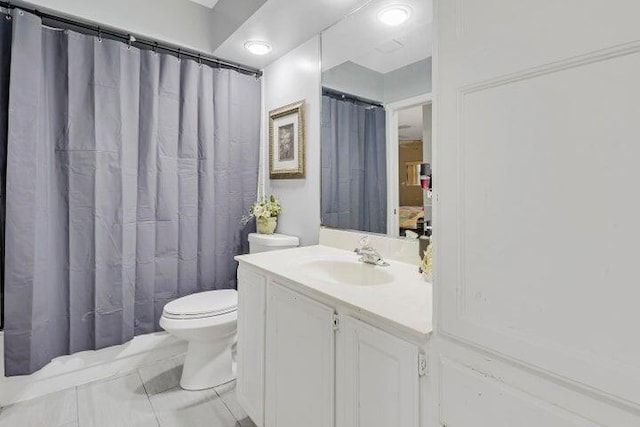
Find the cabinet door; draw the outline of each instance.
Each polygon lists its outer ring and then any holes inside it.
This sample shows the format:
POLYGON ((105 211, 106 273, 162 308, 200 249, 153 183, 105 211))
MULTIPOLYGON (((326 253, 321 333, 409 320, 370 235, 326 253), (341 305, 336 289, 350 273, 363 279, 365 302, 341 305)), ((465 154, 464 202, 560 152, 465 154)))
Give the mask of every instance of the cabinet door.
POLYGON ((258 427, 264 426, 264 422, 265 334, 266 298, 266 277, 250 270, 240 267, 238 271, 238 323, 237 372, 238 376, 236 389, 237 397, 239 403, 258 427))
POLYGON ((333 309, 305 297, 282 286, 271 283, 268 289, 267 318, 266 396, 266 404, 265 419, 267 427, 332 427, 334 422, 334 352, 333 309))
POLYGON ((419 411, 419 386, 418 363, 419 352, 416 346, 393 336, 348 316, 341 316, 337 337, 336 382, 337 427, 418 427, 420 422, 419 411))

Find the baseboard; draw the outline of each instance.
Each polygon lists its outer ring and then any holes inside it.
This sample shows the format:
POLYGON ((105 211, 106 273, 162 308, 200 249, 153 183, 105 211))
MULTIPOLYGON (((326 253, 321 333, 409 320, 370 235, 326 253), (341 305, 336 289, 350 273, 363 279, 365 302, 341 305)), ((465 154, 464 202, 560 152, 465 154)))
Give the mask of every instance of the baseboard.
POLYGON ((138 336, 125 344, 94 351, 87 351, 57 358, 37 372, 26 376, 4 377, 4 333, 0 331, 0 371, 3 375, 0 379, 0 407, 94 381, 103 379, 136 369, 136 368, 174 357, 186 352, 187 343, 177 339, 165 332, 160 332, 138 336))

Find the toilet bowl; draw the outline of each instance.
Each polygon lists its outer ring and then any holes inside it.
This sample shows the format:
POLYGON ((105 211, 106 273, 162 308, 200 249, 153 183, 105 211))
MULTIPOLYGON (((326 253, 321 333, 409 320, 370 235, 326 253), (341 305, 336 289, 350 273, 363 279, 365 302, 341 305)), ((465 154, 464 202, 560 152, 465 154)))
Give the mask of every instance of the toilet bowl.
MULTIPOLYGON (((216 290, 197 293, 171 301, 165 305, 159 325, 169 333, 188 342, 187 352, 180 384, 184 390, 200 390, 214 387, 235 379, 235 372, 231 348, 236 344, 238 299, 237 290, 216 290)), ((250 253, 285 249, 298 246, 299 242, 297 237, 278 234, 266 235, 254 233, 249 235, 250 253)))
POLYGON ((183 389, 190 390, 200 390, 214 387, 235 379, 235 375, 232 355, 232 348, 236 341, 237 321, 237 290, 214 290, 194 294, 180 298, 166 304, 160 321, 160 326, 169 333, 188 342, 187 352, 180 384, 183 389))

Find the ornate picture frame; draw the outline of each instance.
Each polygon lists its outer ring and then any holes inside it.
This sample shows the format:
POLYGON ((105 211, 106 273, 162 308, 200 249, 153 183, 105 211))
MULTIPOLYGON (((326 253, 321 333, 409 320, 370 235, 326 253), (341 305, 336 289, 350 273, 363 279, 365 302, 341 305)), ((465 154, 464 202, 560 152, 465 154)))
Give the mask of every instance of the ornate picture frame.
POLYGON ((305 99, 279 108, 269 112, 269 175, 271 179, 299 179, 305 177, 305 99))

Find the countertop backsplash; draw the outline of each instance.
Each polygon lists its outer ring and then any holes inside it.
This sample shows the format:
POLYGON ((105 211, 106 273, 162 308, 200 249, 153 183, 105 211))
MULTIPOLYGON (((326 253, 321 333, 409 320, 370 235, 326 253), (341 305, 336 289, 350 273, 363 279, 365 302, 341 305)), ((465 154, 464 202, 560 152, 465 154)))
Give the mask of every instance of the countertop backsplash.
POLYGON ((323 227, 321 227, 319 235, 319 244, 322 245, 347 250, 353 250, 360 246, 360 239, 365 235, 369 237, 370 244, 386 259, 394 260, 412 264, 419 266, 421 260, 419 256, 419 243, 418 239, 399 238, 363 232, 341 230, 323 227))

